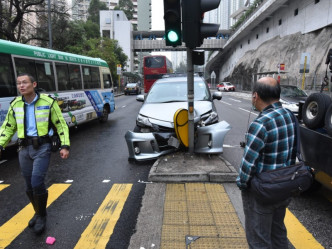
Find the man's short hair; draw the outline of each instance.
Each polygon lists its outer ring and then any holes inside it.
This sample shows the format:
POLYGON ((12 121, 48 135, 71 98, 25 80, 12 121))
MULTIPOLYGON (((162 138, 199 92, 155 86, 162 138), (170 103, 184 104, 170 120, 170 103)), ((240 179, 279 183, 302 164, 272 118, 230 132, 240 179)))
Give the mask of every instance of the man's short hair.
POLYGON ((35 82, 35 79, 31 74, 27 73, 21 73, 16 77, 27 76, 28 76, 29 80, 30 78, 31 83, 35 82))
POLYGON ((253 93, 256 92, 261 99, 265 102, 269 102, 275 100, 279 100, 280 98, 281 88, 279 83, 273 85, 260 82, 255 82, 253 86, 253 93))

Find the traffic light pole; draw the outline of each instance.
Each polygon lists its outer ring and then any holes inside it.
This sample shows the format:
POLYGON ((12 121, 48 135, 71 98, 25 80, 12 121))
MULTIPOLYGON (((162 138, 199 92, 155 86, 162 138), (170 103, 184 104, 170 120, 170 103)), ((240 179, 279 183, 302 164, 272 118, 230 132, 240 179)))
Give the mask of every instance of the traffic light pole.
POLYGON ((188 134, 189 152, 192 156, 194 152, 194 81, 193 74, 194 76, 193 69, 193 60, 192 56, 193 52, 193 49, 189 48, 187 48, 187 88, 188 108, 188 134))

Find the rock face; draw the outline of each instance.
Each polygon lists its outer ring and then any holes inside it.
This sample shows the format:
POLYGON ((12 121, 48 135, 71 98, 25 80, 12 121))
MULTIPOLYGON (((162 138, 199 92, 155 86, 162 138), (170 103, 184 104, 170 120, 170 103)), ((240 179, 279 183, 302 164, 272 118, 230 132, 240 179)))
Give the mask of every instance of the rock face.
POLYGON ((230 76, 224 79, 226 80, 240 83, 244 89, 249 88, 252 81, 252 75, 256 73, 273 71, 277 71, 277 64, 282 61, 285 65, 285 70, 287 73, 287 78, 293 78, 298 80, 303 76, 299 73, 301 56, 304 52, 310 54, 310 71, 307 75, 308 78, 321 77, 325 76, 326 66, 325 62, 328 52, 332 47, 332 27, 326 27, 326 28, 305 34, 297 33, 283 37, 276 37, 262 44, 255 50, 247 51, 243 57, 239 60, 230 76))

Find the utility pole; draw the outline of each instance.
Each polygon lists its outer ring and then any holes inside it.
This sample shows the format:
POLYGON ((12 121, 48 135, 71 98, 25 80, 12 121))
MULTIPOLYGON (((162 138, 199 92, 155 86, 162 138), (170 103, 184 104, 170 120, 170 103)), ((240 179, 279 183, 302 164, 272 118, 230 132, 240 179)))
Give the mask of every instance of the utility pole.
POLYGON ((48 22, 49 38, 49 48, 52 49, 52 30, 51 15, 51 5, 50 0, 48 0, 48 22))
POLYGON ((188 135, 189 153, 192 155, 194 152, 194 81, 193 74, 194 76, 193 63, 193 49, 189 48, 187 48, 187 87, 188 107, 188 131, 189 137, 188 135))

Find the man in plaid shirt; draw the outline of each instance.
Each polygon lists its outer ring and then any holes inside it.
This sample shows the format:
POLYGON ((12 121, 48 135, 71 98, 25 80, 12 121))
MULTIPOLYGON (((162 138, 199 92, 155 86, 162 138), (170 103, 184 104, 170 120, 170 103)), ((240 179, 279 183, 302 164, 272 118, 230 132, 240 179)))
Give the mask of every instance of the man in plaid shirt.
POLYGON ((277 248, 279 249, 288 248, 287 231, 284 223, 285 211, 291 199, 271 205, 264 205, 257 201, 250 190, 250 181, 253 175, 263 172, 294 164, 296 160, 296 143, 295 136, 296 132, 294 116, 288 110, 284 109, 279 101, 280 97, 280 84, 273 78, 269 77, 265 77, 258 80, 253 86, 252 103, 255 108, 260 111, 259 116, 251 123, 247 133, 244 154, 240 167, 239 175, 236 181, 238 186, 241 190, 245 217, 245 227, 247 240, 250 248, 277 248))

